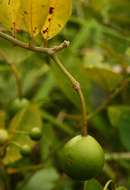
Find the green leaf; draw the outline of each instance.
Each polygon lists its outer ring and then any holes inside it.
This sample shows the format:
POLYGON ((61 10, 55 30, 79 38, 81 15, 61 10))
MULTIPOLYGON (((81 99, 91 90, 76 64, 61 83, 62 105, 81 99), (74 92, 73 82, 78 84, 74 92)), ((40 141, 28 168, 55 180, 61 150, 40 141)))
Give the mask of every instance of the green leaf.
POLYGON ((97 11, 102 12, 104 11, 104 10, 107 6, 109 2, 108 0, 91 0, 90 2, 90 6, 93 6, 91 7, 97 11))
POLYGON ((84 66, 86 73, 86 74, 90 80, 97 84, 106 90, 111 90, 115 89, 116 86, 120 83, 123 78, 121 74, 114 71, 113 67, 109 64, 104 62, 104 56, 102 52, 101 52, 97 49, 90 49, 92 50, 87 50, 84 57, 84 66))
POLYGON ((5 55, 7 60, 11 63, 16 64, 18 64, 24 61, 32 55, 32 52, 30 52, 19 47, 15 46, 7 41, 6 41, 2 39, 0 39, 0 52, 5 55))
POLYGON ((34 190, 38 189, 39 190, 53 190, 56 185, 57 182, 59 178, 59 176, 57 172, 54 168, 46 168, 48 169, 43 169, 35 173, 31 178, 24 186, 23 188, 20 188, 20 190, 34 190))
MULTIPOLYGON (((55 153, 55 151, 58 147, 59 144, 58 139, 56 136, 55 132, 51 125, 47 124, 46 125, 44 128, 44 132, 40 143, 41 151, 41 156, 44 163, 44 159, 46 162, 48 157, 49 159, 48 155, 49 157, 50 152, 54 151, 55 153)), ((50 158, 51 160, 51 157, 50 158)))
POLYGON ((112 126, 116 127, 120 127, 119 128, 121 127, 124 128, 125 126, 129 126, 130 118, 130 107, 128 106, 122 106, 118 105, 116 106, 110 106, 108 109, 108 116, 112 125, 112 126))
POLYGON ((55 82, 53 77, 51 73, 49 72, 48 71, 48 75, 47 77, 41 85, 40 87, 33 98, 33 100, 39 103, 41 104, 39 105, 44 105, 44 102, 45 104, 47 100, 50 93, 55 85, 55 82))
MULTIPOLYGON (((23 145, 27 144, 31 146, 32 146, 36 143, 33 141, 32 141, 28 135, 24 134, 17 133, 17 131, 23 131, 29 133, 33 127, 42 127, 42 123, 41 112, 38 107, 34 104, 30 104, 29 106, 16 114, 12 120, 10 124, 9 131, 9 132, 11 136, 11 140, 14 141, 22 146, 23 145)), ((12 163, 20 159, 21 157, 21 153, 20 155, 19 149, 18 147, 12 144, 10 144, 7 150, 6 157, 5 155, 4 162, 5 164, 12 163)))
POLYGON ((102 186, 101 185, 97 180, 93 179, 86 181, 84 185, 84 190, 102 190, 102 186))
POLYGON ((99 85, 106 90, 110 90, 110 91, 114 89, 115 89, 115 87, 119 84, 120 84, 121 81, 123 77, 119 73, 115 73, 111 68, 106 66, 105 64, 105 67, 102 63, 102 65, 98 65, 96 64, 95 66, 91 65, 85 67, 86 73, 89 79, 99 85))
POLYGON ((120 27, 123 27, 124 32, 126 30, 128 30, 128 26, 130 23, 129 14, 130 16, 129 12, 130 2, 127 0, 124 1, 120 0, 118 2, 118 3, 114 0, 110 0, 109 3, 108 18, 110 23, 116 25, 120 27))
POLYGON ((130 139, 129 141, 130 137, 130 106, 112 106, 108 108, 108 116, 110 121, 112 125, 113 126, 118 128, 119 129, 119 133, 122 144, 128 149, 126 150, 130 150, 130 139))

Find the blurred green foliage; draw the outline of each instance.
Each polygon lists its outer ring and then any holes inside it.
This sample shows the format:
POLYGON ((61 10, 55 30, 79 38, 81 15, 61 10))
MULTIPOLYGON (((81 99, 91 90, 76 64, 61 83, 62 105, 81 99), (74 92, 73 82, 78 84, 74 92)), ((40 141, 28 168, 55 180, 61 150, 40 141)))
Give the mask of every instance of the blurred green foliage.
MULTIPOLYGON (((46 55, 30 52, 17 47, 0 38, 0 127, 9 129, 12 139, 21 144, 28 143, 35 146, 30 159, 20 157, 18 148, 13 146, 8 150, 4 160, 8 174, 8 178, 2 169, 0 173, 0 189, 8 188, 11 190, 32 190, 36 189, 43 190, 83 190, 83 183, 74 181, 62 173, 59 167, 56 154, 58 151, 69 138, 79 133, 81 124, 80 119, 80 111, 78 95, 74 91, 69 81, 59 69, 46 55), (13 115, 9 113, 11 103, 18 95, 18 85, 10 64, 16 66, 22 89, 23 96, 31 102, 27 106, 13 115), (37 144, 31 141, 26 135, 13 133, 15 130, 28 132, 35 126, 42 127, 43 133, 41 141, 37 144)), ((48 43, 50 47, 61 42, 65 39, 69 40, 71 44, 69 48, 62 51, 59 55, 64 64, 80 83, 84 94, 89 116, 109 99, 111 94, 122 84, 124 84, 122 90, 105 105, 102 110, 92 117, 89 118, 89 133, 97 139, 101 143, 104 148, 105 152, 121 152, 130 151, 130 89, 129 82, 123 83, 127 78, 129 81, 130 67, 130 0, 74 0, 73 5, 73 13, 67 25, 61 33, 55 38, 48 43)), ((130 161, 122 160, 115 162, 108 162, 102 173, 97 179, 89 181, 85 183, 84 190, 100 190, 109 179, 113 179, 117 184, 125 186, 130 190, 130 161)), ((26 40, 27 36, 21 32, 20 36, 22 40, 26 40)), ((37 44, 42 39, 37 38, 37 44)), ((123 186, 116 189, 125 189, 123 186)))

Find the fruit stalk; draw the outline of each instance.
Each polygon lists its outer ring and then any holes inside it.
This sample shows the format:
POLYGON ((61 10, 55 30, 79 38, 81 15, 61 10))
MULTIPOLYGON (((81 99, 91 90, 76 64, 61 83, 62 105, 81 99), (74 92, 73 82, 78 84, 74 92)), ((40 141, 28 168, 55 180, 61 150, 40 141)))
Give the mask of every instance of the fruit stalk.
POLYGON ((87 112, 85 100, 82 90, 80 86, 80 84, 72 75, 65 67, 60 61, 58 57, 56 55, 52 55, 51 57, 53 60, 64 74, 66 75, 72 84, 72 85, 74 89, 78 94, 80 99, 81 108, 82 112, 82 122, 81 135, 83 136, 87 136, 88 132, 87 114, 87 112))

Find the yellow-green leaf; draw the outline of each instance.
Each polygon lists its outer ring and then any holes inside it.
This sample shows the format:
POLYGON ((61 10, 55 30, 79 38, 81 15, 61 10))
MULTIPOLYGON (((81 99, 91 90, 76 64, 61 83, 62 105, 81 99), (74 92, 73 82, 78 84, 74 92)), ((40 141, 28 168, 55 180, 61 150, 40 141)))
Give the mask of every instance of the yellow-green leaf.
POLYGON ((21 21, 19 12, 20 6, 20 1, 16 0, 0 0, 0 22, 3 26, 4 27, 13 33, 15 33, 18 29, 19 31, 20 21, 21 21))
POLYGON ((23 19, 23 28, 26 32, 30 32, 29 33, 32 37, 37 35, 40 32, 43 25, 47 16, 49 7, 49 0, 21 0, 21 6, 20 11, 22 15, 23 19))
POLYGON ((71 14, 72 8, 72 0, 49 0, 49 11, 48 16, 43 27, 41 33, 42 31, 43 38, 47 40, 52 38, 53 37, 58 33, 60 32, 60 31, 64 26, 68 20, 71 14))
MULTIPOLYGON (((32 128, 37 127, 41 128, 42 126, 42 121, 41 112, 37 106, 38 105, 32 104, 29 105, 29 106, 16 114, 12 120, 9 127, 9 132, 11 140, 22 146, 23 145, 27 144, 31 146, 31 147, 36 143, 30 139, 29 137, 30 136, 23 133, 15 133, 18 131, 23 131, 28 133, 30 132, 32 128)), ((16 145, 12 144, 10 144, 7 149, 6 155, 3 161, 4 161, 5 164, 13 163, 21 158, 20 149, 16 145)))

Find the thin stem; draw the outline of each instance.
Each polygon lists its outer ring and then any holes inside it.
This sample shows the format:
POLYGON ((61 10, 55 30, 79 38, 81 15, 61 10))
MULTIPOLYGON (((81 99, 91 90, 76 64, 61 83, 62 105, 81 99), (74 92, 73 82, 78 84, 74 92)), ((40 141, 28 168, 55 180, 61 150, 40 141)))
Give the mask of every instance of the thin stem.
POLYGON ((83 190, 86 190, 86 180, 83 185, 83 190))
POLYGON ((104 165, 103 171, 108 178, 114 180, 116 180, 117 175, 115 171, 111 166, 111 165, 106 162, 104 165))
POLYGON ((10 65, 8 62, 8 66, 9 64, 12 71, 12 73, 13 73, 16 80, 17 85, 18 97, 21 98, 23 94, 22 92, 22 88, 21 79, 16 67, 15 64, 10 63, 10 65))
POLYGON ((8 59, 4 53, 5 52, 0 51, 0 54, 5 61, 7 63, 11 70, 13 75, 14 75, 16 81, 17 87, 18 97, 21 98, 22 96, 22 88, 21 79, 18 71, 15 64, 11 63, 8 59))
POLYGON ((77 2, 77 7, 76 5, 77 11, 77 13, 80 18, 84 18, 83 4, 83 2, 84 1, 80 0, 78 1, 77 2))
POLYGON ((43 47, 37 46, 35 46, 31 45, 30 47, 30 44, 23 42, 5 33, 1 31, 0 32, 0 37, 10 42, 15 45, 28 50, 41 53, 45 53, 49 55, 55 54, 56 53, 62 50, 63 49, 68 47, 70 43, 70 42, 65 40, 65 41, 57 46, 50 48, 43 47))
POLYGON ((29 132, 16 130, 14 131, 11 132, 11 133, 24 135, 29 135, 29 132))
POLYGON ((112 180, 109 180, 105 185, 103 189, 104 190, 108 190, 108 187, 111 186, 111 188, 109 188, 115 190, 115 186, 112 180))
POLYGON ((124 152, 120 153, 114 152, 116 153, 107 153, 105 154, 105 158, 107 161, 111 161, 114 160, 112 161, 126 160, 130 160, 130 152, 124 152))
POLYGON ((88 132, 88 128, 87 130, 88 126, 87 119, 87 112, 85 100, 83 93, 80 87, 78 91, 77 91, 79 94, 81 104, 82 114, 82 118, 83 122, 82 120, 83 124, 81 134, 84 136, 86 136, 88 132))
POLYGON ((87 114, 86 105, 84 96, 82 90, 80 86, 80 84, 72 75, 65 67, 60 61, 58 57, 56 55, 52 55, 51 57, 53 60, 58 66, 61 70, 68 78, 72 84, 72 85, 74 89, 78 94, 80 99, 82 114, 82 128, 81 133, 84 137, 85 136, 88 134, 88 130, 87 117, 86 118, 87 114))

